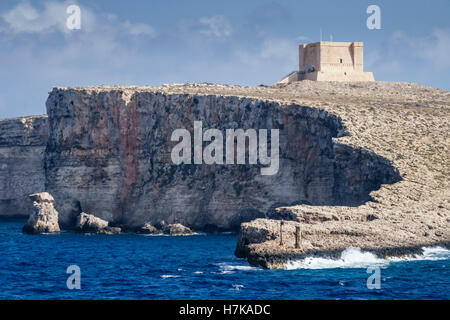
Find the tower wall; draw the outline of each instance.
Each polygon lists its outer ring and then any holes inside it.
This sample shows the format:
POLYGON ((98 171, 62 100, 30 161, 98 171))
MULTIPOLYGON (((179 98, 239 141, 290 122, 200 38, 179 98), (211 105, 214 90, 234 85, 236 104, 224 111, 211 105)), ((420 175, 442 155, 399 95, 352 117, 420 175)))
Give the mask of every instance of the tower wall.
POLYGON ((330 81, 374 81, 372 72, 363 72, 363 42, 334 42, 322 41, 317 43, 307 44, 301 44, 299 47, 299 80, 330 81))

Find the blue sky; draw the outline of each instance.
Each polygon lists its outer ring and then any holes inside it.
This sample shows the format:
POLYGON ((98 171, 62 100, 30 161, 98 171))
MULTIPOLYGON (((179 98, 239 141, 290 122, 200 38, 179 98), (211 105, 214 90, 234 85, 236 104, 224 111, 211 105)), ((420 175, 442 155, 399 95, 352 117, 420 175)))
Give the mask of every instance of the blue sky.
POLYGON ((382 1, 348 0, 344 1, 258 0, 183 0, 118 1, 108 0, 71 1, 39 0, 33 1, 1 0, 0 5, 0 118, 45 113, 46 96, 53 86, 82 86, 102 84, 159 85, 166 83, 205 82, 246 85, 273 84, 289 72, 298 69, 298 44, 319 41, 323 29, 323 40, 329 40, 331 33, 334 41, 363 41, 365 45, 365 70, 373 72, 376 80, 391 81, 409 81, 450 90, 450 0, 416 1, 382 1), (81 30, 68 30, 65 25, 67 17, 66 8, 74 3, 81 7, 81 30), (367 17, 366 8, 374 3, 381 8, 381 30, 369 30, 366 26, 367 17))

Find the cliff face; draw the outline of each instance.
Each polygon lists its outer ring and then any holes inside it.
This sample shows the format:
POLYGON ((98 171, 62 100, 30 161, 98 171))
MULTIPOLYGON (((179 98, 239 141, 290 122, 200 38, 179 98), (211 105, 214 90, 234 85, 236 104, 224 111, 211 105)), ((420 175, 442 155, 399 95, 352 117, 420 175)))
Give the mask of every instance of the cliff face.
POLYGON ((186 94, 166 94, 147 88, 98 87, 82 89, 54 88, 47 101, 49 120, 49 138, 45 156, 46 190, 54 196, 62 226, 72 226, 76 215, 82 211, 90 213, 109 221, 130 226, 142 225, 147 222, 157 223, 163 220, 168 223, 180 223, 194 228, 208 231, 237 229, 241 222, 264 216, 277 206, 304 203, 316 205, 337 204, 356 205, 369 199, 369 193, 384 183, 390 183, 399 179, 398 174, 386 160, 374 154, 334 144, 332 138, 344 133, 340 119, 322 110, 296 105, 287 105, 262 100, 229 96, 186 94), (171 149, 179 142, 171 142, 173 130, 185 128, 193 135, 194 121, 202 121, 204 129, 219 129, 224 133, 226 129, 279 129, 280 160, 278 173, 271 176, 260 175, 261 165, 220 165, 172 164, 171 149))
POLYGON ((43 161, 48 135, 47 116, 33 116, 28 117, 9 119, 0 119, 0 217, 19 216, 27 217, 32 209, 32 202, 28 199, 28 195, 38 192, 44 191, 45 185, 45 179, 43 161))

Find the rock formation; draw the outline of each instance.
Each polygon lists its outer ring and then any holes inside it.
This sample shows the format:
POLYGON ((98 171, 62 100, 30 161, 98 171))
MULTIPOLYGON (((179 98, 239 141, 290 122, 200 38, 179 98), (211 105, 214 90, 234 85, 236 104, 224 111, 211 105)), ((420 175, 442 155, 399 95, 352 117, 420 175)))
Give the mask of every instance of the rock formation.
POLYGON ((336 216, 336 212, 333 207, 324 207, 297 206, 283 209, 284 213, 292 209, 292 216, 298 215, 297 221, 284 221, 281 227, 281 220, 263 219, 258 219, 241 225, 235 252, 236 257, 248 259, 249 263, 267 268, 277 269, 284 268, 288 262, 302 259, 313 256, 318 256, 336 258, 346 249, 350 247, 358 247, 365 251, 374 253, 380 257, 398 256, 420 254, 423 246, 439 245, 450 249, 450 233, 448 229, 449 218, 443 217, 430 217, 428 223, 438 226, 431 232, 425 232, 422 223, 415 221, 403 221, 394 223, 388 220, 374 219, 367 219, 374 216, 368 214, 371 209, 342 207, 341 215, 336 216), (296 226, 301 229, 301 248, 295 248, 296 226), (282 246, 280 242, 280 227, 282 231, 282 246))
POLYGON ((189 228, 178 223, 172 224, 167 224, 163 221, 155 226, 149 223, 144 224, 142 227, 136 229, 136 232, 142 234, 151 234, 155 235, 160 234, 164 234, 174 236, 191 235, 195 233, 189 228))
POLYGON ((0 218, 5 217, 28 217, 29 213, 33 210, 32 204, 27 197, 31 194, 45 191, 45 180, 43 160, 48 136, 47 116, 32 116, 30 117, 8 119, 0 119, 0 218))
POLYGON ((83 233, 94 233, 113 234, 121 233, 121 229, 117 227, 110 227, 108 222, 93 215, 82 212, 78 215, 75 227, 75 231, 83 233))
POLYGON ((193 233, 191 229, 178 223, 174 224, 164 225, 162 228, 163 233, 166 234, 173 236, 189 235, 193 233))
POLYGON ((32 194, 29 196, 33 203, 33 210, 26 224, 23 228, 23 233, 33 234, 50 233, 59 232, 60 230, 58 222, 58 213, 54 207, 54 198, 50 194, 46 192, 41 192, 43 193, 32 194))
POLYGON ((158 229, 154 226, 149 223, 145 223, 144 225, 136 230, 137 233, 142 234, 161 234, 162 232, 162 231, 158 229))
POLYGON ((104 220, 132 228, 148 223, 155 225, 163 220, 169 224, 180 223, 193 229, 209 231, 237 230, 241 222, 263 217, 277 206, 300 203, 357 205, 370 199, 369 193, 384 183, 392 183, 400 178, 388 161, 370 152, 334 144, 332 138, 345 134, 340 118, 325 111, 300 105, 233 96, 194 94, 167 94, 155 88, 115 87, 94 87, 84 89, 56 88, 50 93, 47 103, 50 133, 45 156, 46 187, 55 197, 63 226, 69 226, 80 210, 93 213, 104 220), (280 169, 275 176, 261 176, 260 165, 174 165, 171 160, 171 150, 177 143, 170 140, 173 130, 184 128, 191 132, 195 120, 202 121, 204 128, 227 129, 280 129, 280 169), (77 210, 73 204, 79 203, 77 210))
POLYGON ((303 257, 305 252, 335 254, 347 246, 357 246, 384 254, 418 251, 421 245, 446 244, 450 239, 450 189, 449 92, 415 84, 378 82, 363 83, 312 82, 307 80, 287 85, 250 87, 204 84, 168 85, 156 88, 118 87, 98 87, 81 89, 55 88, 47 101, 49 138, 44 156, 47 137, 46 116, 0 120, 0 215, 27 212, 24 199, 27 194, 46 190, 53 191, 63 227, 73 228, 80 213, 90 212, 108 222, 108 226, 121 226, 125 230, 135 230, 147 223, 153 226, 165 220, 168 224, 180 223, 190 228, 211 231, 236 229, 241 222, 263 217, 268 219, 244 224, 237 253, 260 265, 279 267, 289 258, 303 257), (174 144, 169 139, 174 128, 185 128, 191 131, 194 120, 201 120, 205 129, 252 128, 280 129, 280 170, 276 176, 261 176, 259 166, 237 165, 171 165, 170 151, 174 144), (292 251, 294 227, 301 224, 304 252, 292 251), (286 233, 284 248, 277 245, 277 228, 281 219, 285 220, 286 233))

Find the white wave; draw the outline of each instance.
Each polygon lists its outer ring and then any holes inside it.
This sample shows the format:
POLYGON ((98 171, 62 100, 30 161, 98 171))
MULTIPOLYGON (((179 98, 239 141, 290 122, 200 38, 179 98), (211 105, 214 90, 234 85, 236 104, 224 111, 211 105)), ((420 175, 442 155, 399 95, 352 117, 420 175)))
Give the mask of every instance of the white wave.
POLYGON ((450 250, 440 247, 422 247, 423 253, 419 255, 413 255, 401 257, 395 257, 384 259, 378 257, 373 253, 361 251, 360 248, 351 247, 344 250, 339 258, 337 259, 321 257, 309 257, 299 260, 292 260, 287 262, 284 266, 285 270, 306 269, 320 269, 343 268, 366 268, 370 266, 375 266, 384 267, 393 262, 427 260, 445 260, 450 258, 450 250))
POLYGON ((431 260, 429 261, 445 260, 450 259, 450 250, 444 248, 442 247, 437 246, 433 247, 422 247, 423 253, 419 255, 410 255, 402 257, 395 257, 389 258, 389 260, 394 262, 405 261, 414 261, 431 260))
POLYGON ((202 274, 205 272, 201 271, 196 271, 192 273, 196 274, 202 274))
POLYGON ((160 277, 164 279, 167 278, 178 278, 181 276, 179 275, 161 275, 160 277))
POLYGON ((205 236, 208 234, 204 233, 200 233, 194 232, 193 233, 180 235, 173 235, 161 233, 151 234, 138 234, 136 235, 147 237, 179 237, 196 236, 205 236))
POLYGON ((239 291, 245 287, 244 285, 238 284, 232 284, 232 290, 234 290, 239 291))
POLYGON ((253 271, 260 270, 260 268, 246 265, 236 265, 224 263, 220 263, 218 264, 220 271, 219 269, 219 273, 224 274, 231 274, 236 272, 237 271, 253 271))
POLYGON ((368 252, 362 252, 360 248, 355 248, 351 247, 343 251, 339 259, 326 258, 322 257, 307 257, 303 259, 299 260, 289 261, 285 264, 285 269, 289 270, 300 269, 318 269, 341 268, 366 268, 369 266, 377 265, 381 266, 386 264, 386 260, 378 258, 375 254, 368 252))
POLYGON ((221 274, 231 274, 235 273, 235 271, 227 270, 222 270, 218 272, 221 274))

